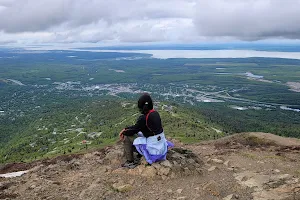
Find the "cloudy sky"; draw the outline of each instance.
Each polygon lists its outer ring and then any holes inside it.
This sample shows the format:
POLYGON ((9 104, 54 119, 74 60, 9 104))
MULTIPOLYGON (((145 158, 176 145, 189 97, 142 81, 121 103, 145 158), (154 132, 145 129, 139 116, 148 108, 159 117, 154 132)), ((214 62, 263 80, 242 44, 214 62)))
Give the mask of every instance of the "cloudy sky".
POLYGON ((270 40, 281 41, 298 41, 300 37, 300 0, 0 0, 0 44, 14 44, 78 43, 118 44, 123 43, 143 43, 147 42, 166 43, 213 42, 270 40))

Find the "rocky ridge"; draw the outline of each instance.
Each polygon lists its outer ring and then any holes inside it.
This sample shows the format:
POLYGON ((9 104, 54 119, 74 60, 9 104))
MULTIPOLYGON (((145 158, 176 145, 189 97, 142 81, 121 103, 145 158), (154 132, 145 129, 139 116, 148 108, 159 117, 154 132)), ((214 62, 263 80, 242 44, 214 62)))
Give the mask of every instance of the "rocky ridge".
POLYGON ((61 156, 53 159, 27 164, 13 164, 0 167, 0 174, 20 170, 30 170, 22 176, 11 178, 0 178, 0 199, 132 199, 202 199, 212 200, 217 199, 232 200, 237 199, 272 200, 293 200, 300 199, 300 185, 299 181, 300 173, 300 163, 299 152, 300 142, 296 139, 283 138, 263 133, 244 133, 217 140, 190 145, 185 145, 175 141, 177 147, 170 150, 166 160, 149 166, 142 160, 140 165, 133 169, 120 168, 120 165, 123 161, 122 145, 117 145, 84 154, 61 156))

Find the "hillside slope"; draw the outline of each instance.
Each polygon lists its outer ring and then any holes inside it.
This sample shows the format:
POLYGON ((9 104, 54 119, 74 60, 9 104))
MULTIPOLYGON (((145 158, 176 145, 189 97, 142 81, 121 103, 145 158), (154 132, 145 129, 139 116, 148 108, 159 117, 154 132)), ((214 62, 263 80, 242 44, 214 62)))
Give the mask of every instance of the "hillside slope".
MULTIPOLYGON (((136 102, 108 97, 96 100, 91 99, 84 101, 80 100, 72 103, 68 101, 64 102, 61 100, 59 104, 38 111, 21 123, 21 121, 13 123, 9 120, 1 119, 1 112, 0 115, 0 163, 23 162, 31 162, 36 160, 55 157, 59 155, 71 154, 84 152, 88 149, 99 148, 114 144, 118 139, 118 134, 122 129, 135 123, 139 115, 136 102), (86 140, 86 146, 81 142, 86 140)), ((200 113, 192 109, 177 105, 160 102, 155 102, 155 109, 158 110, 163 120, 164 130, 167 135, 171 137, 187 143, 203 140, 219 138, 224 135, 223 131, 220 126, 205 121, 200 113)))
POLYGON ((122 145, 117 145, 84 154, 77 154, 59 157, 27 164, 13 164, 0 167, 0 174, 20 170, 30 170, 21 177, 9 178, 0 178, 0 199, 132 199, 196 199, 213 200, 222 199, 226 200, 235 199, 252 199, 256 200, 269 199, 300 199, 300 185, 299 181, 300 173, 300 140, 280 137, 264 133, 242 133, 223 138, 218 140, 189 145, 184 145, 175 141, 176 147, 169 151, 168 160, 151 166, 144 166, 145 162, 134 169, 127 169, 119 168, 122 158, 122 145))

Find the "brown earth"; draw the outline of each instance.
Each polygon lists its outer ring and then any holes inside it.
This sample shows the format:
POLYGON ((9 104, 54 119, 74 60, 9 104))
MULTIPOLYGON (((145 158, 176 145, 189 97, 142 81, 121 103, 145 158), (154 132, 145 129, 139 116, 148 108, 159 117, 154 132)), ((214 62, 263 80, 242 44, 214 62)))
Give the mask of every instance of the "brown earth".
POLYGON ((20 177, 10 178, 0 178, 0 199, 129 199, 133 200, 144 199, 188 199, 213 200, 222 199, 226 200, 235 199, 246 200, 251 199, 258 200, 273 199, 300 200, 300 185, 299 181, 300 173, 300 143, 299 139, 286 138, 264 133, 241 133, 214 141, 209 141, 191 145, 184 145, 175 141, 176 147, 169 151, 167 161, 156 163, 151 166, 145 166, 145 160, 137 167, 133 169, 119 168, 123 161, 121 144, 85 154, 62 156, 48 160, 38 161, 28 164, 11 164, 2 167, 0 174, 8 172, 30 169, 28 173, 20 177))

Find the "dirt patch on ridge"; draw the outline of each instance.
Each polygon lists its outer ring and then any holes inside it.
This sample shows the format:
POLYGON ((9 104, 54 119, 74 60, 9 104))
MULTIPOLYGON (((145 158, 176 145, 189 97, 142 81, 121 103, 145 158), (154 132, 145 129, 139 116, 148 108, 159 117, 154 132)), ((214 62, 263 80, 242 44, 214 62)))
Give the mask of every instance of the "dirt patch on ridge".
POLYGON ((286 138, 275 135, 269 133, 255 132, 250 132, 248 133, 240 133, 225 137, 220 139, 216 141, 210 141, 210 143, 214 144, 216 148, 230 148, 234 147, 238 148, 241 147, 241 148, 246 146, 255 148, 260 147, 271 147, 290 148, 294 148, 294 149, 298 147, 300 148, 300 140, 295 138, 286 138))

